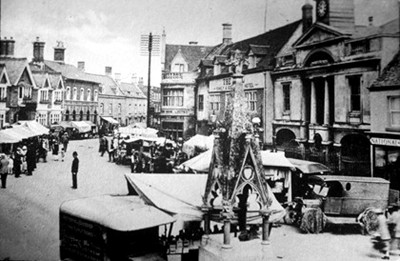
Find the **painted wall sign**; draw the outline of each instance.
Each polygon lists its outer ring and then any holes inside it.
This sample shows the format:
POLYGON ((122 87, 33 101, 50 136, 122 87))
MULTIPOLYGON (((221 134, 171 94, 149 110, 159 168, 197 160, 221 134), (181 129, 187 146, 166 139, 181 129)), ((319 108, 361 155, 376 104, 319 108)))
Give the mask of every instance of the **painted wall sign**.
POLYGON ((379 138, 371 138, 370 140, 372 145, 382 145, 391 146, 400 147, 400 141, 399 139, 395 139, 379 138))

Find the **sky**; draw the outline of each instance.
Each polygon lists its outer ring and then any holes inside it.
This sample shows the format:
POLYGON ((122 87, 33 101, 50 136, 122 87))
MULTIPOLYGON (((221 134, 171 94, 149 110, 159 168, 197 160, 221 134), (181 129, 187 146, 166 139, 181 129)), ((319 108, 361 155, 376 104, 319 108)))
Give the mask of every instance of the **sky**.
MULTIPOLYGON (((297 20, 301 18, 301 6, 306 2, 314 4, 313 0, 1 0, 1 37, 12 37, 16 40, 14 56, 32 58, 33 48, 32 42, 38 37, 45 42, 45 59, 53 61, 54 55, 53 49, 57 41, 63 41, 66 48, 65 63, 76 65, 78 61, 85 61, 85 68, 87 72, 103 74, 105 66, 111 66, 114 73, 122 73, 122 81, 130 81, 133 73, 146 79, 147 67, 147 57, 140 56, 140 35, 149 33, 160 34, 165 29, 167 44, 186 44, 190 41, 197 41, 199 45, 216 45, 222 42, 222 23, 231 22, 233 26, 232 33, 233 41, 245 39, 263 33, 266 19, 266 29, 269 30, 297 20)), ((381 24, 397 17, 399 8, 389 8, 390 5, 396 4, 398 0, 355 0, 356 12, 356 24, 367 24, 367 18, 372 15, 376 24, 381 24)), ((159 57, 154 57, 152 75, 160 76, 159 57)), ((153 82, 158 82, 160 77, 156 77, 153 82)))

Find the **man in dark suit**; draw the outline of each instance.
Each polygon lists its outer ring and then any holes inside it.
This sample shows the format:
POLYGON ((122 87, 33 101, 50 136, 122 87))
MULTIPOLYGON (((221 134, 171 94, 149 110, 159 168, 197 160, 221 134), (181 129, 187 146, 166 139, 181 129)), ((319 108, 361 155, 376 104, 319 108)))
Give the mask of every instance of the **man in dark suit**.
POLYGON ((79 167, 79 162, 78 155, 76 151, 74 151, 73 154, 72 153, 74 159, 73 160, 71 169, 72 177, 73 186, 72 187, 73 189, 77 189, 77 175, 79 167))

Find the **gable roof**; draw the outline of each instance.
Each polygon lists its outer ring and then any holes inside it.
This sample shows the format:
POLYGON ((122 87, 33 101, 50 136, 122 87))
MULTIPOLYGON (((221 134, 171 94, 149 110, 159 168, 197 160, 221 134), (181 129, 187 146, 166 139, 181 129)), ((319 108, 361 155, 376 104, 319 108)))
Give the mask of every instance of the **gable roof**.
POLYGON ((398 52, 393 59, 385 68, 382 73, 380 77, 379 77, 373 82, 372 87, 396 86, 400 86, 400 52, 398 52))
POLYGON ((398 35, 399 31, 399 19, 394 19, 380 26, 356 26, 355 30, 352 36, 352 38, 363 38, 375 36, 386 35, 398 35))
POLYGON ((227 45, 223 43, 214 47, 210 53, 204 58, 208 60, 221 55, 229 56, 230 52, 238 49, 243 52, 247 53, 251 48, 256 49, 256 52, 265 54, 261 62, 257 64, 265 68, 273 65, 273 62, 276 55, 288 41, 293 34, 299 27, 301 23, 301 20, 299 20, 278 28, 277 28, 256 36, 240 41, 227 45))
POLYGON ((346 38, 350 37, 350 34, 346 32, 328 25, 319 22, 315 22, 305 33, 303 33, 301 37, 294 42, 293 46, 296 47, 302 47, 302 44, 312 37, 311 36, 317 31, 321 31, 324 32, 328 36, 327 38, 322 40, 318 39, 318 40, 319 41, 310 43, 311 44, 329 41, 346 38))
POLYGON ((48 68, 54 71, 59 72, 66 78, 69 79, 82 81, 95 83, 99 84, 101 82, 95 81, 98 80, 94 77, 91 77, 91 75, 80 70, 76 67, 72 65, 69 64, 59 63, 58 62, 45 60, 44 63, 48 68))
POLYGON ((131 83, 127 83, 121 82, 120 84, 120 88, 121 90, 124 94, 125 95, 138 98, 146 98, 146 96, 139 87, 135 84, 131 83))
POLYGON ((3 84, 10 84, 10 82, 6 68, 4 64, 0 64, 0 83, 3 84), (5 79, 5 81, 2 80, 5 79))
POLYGON ((118 85, 113 78, 110 77, 110 76, 98 74, 86 73, 86 77, 92 81, 94 82, 98 82, 101 85, 102 89, 102 94, 115 95, 123 95, 121 91, 119 90, 118 85))
POLYGON ((27 71, 28 74, 30 79, 34 86, 35 88, 36 86, 33 79, 32 74, 28 65, 28 63, 27 58, 17 58, 1 57, 0 60, 0 64, 5 66, 7 69, 8 76, 11 84, 16 85, 18 84, 18 82, 25 71, 27 71))
MULTIPOLYGON (((40 88, 45 88, 45 83, 48 79, 47 78, 48 76, 46 72, 42 71, 43 72, 38 71, 34 71, 33 73, 32 71, 32 75, 37 87, 40 88)), ((49 88, 53 87, 50 83, 50 85, 49 88)))
POLYGON ((205 57, 212 49, 213 47, 208 46, 190 45, 174 45, 168 44, 166 45, 165 66, 165 67, 168 72, 172 61, 176 55, 180 50, 181 54, 188 64, 188 71, 192 71, 196 70, 201 59, 205 57))

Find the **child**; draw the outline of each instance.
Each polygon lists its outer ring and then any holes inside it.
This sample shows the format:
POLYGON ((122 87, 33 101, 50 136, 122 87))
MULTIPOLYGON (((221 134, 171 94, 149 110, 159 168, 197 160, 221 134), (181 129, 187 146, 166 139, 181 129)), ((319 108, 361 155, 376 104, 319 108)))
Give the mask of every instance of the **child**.
POLYGON ((65 150, 63 147, 61 150, 61 160, 63 163, 65 155, 65 150))
POLYGON ((393 224, 394 230, 393 236, 391 242, 391 250, 392 250, 398 254, 399 254, 400 245, 399 247, 400 241, 400 217, 399 204, 397 203, 396 205, 392 207, 392 212, 389 218, 388 217, 388 222, 389 224, 393 224))

